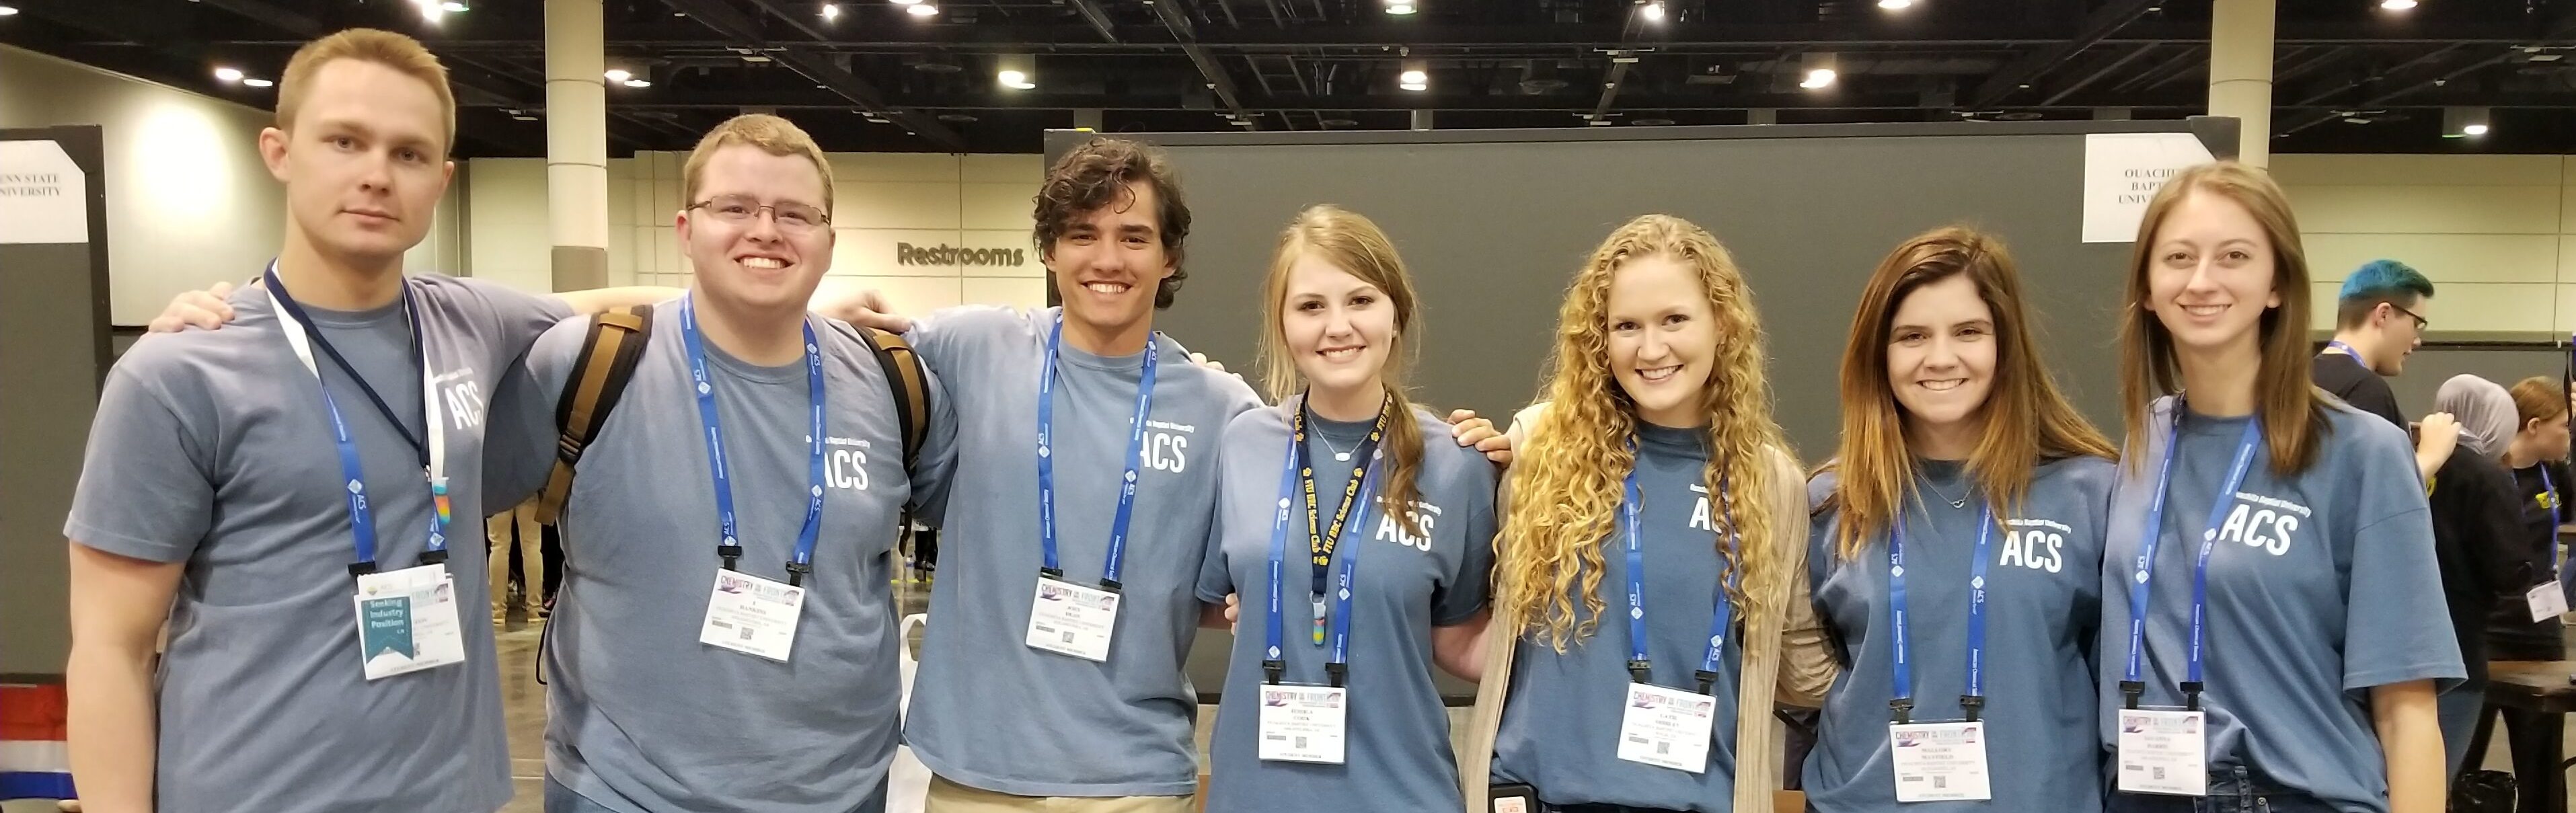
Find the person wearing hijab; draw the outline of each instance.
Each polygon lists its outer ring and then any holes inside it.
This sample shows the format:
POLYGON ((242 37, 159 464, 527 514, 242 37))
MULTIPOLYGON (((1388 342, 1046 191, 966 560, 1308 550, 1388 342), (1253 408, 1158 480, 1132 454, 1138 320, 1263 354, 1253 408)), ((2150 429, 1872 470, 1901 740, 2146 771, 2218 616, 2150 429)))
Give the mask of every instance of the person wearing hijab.
POLYGON ((2428 484, 2436 553, 2446 603, 2469 680, 2438 697, 2438 717, 2443 733, 2449 775, 2456 781, 2473 738, 2487 682, 2486 616, 2498 601, 2548 578, 2530 568, 2526 557, 2516 552, 2520 520, 2513 476, 2500 462, 2516 431, 2516 404, 2499 384, 2465 373, 2444 381, 2437 392, 2435 410, 2454 416, 2459 428, 2458 448, 2467 453, 2450 455, 2428 484))

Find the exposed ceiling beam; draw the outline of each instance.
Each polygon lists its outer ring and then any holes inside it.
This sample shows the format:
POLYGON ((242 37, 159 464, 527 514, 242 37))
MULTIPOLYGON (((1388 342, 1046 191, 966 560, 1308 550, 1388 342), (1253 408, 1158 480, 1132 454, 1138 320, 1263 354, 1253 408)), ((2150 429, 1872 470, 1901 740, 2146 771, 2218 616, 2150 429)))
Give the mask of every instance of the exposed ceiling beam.
POLYGON ((2149 44, 2137 46, 2127 53, 2072 82, 2051 90, 2042 104, 2053 105, 2081 90, 2127 67, 2156 50, 2160 46, 2149 44))
MULTIPOLYGON (((1069 0, 1069 2, 1083 19, 1096 31, 1103 41, 1110 43, 1120 43, 1121 41, 1106 13, 1096 0, 1069 0)), ((1225 11, 1231 20, 1232 12, 1229 8, 1225 11)))
MULTIPOLYGON (((2384 70, 2372 70, 2365 75, 2296 94, 2296 105, 2316 105, 2334 100, 2348 92, 2374 83, 2386 88, 2410 88, 2415 84, 2432 81, 2433 75, 2442 71, 2447 60, 2464 47, 2453 43, 2384 70)), ((2329 112, 2293 118, 2275 124, 2278 132, 2286 134, 2314 126, 2332 118, 2329 112)), ((2347 99, 2339 106, 2343 109, 2356 109, 2376 106, 2378 102, 2368 101, 2366 97, 2362 100, 2347 99)), ((2281 89, 2276 85, 2274 90, 2275 104, 2279 104, 2282 97, 2281 89)), ((2472 68, 2491 63, 2479 60, 2472 68)))
POLYGON ((2029 52, 1997 71, 1977 87, 1966 101, 1968 107, 1981 108, 1994 104, 2023 86, 2032 84, 2049 70, 2101 42, 2142 15, 2160 0, 2113 0, 2088 14, 2073 39, 2029 52))
POLYGON ((1633 47, 1641 36, 1645 23, 1641 18, 1640 6, 1632 6, 1625 16, 1620 37, 1620 48, 1609 49, 1610 64, 1605 72, 1599 97, 1586 120, 1598 121, 1607 115, 1615 103, 1632 65, 1639 59, 1633 47))
MULTIPOLYGON (((2455 44, 2408 64, 2421 68, 2402 77, 2389 76, 2381 84, 2386 90, 2345 108, 2372 108, 2384 106, 2425 88, 2493 66, 2509 58, 2512 52, 2498 48, 2485 57, 2446 71, 2441 71, 2435 58, 2462 47, 2455 44)), ((2545 25, 2534 40, 2541 42, 2560 42, 2576 40, 2576 4, 2563 8, 2556 18, 2545 25)), ((2293 134, 2334 119, 2333 111, 2305 113, 2274 129, 2281 135, 2293 134)))
MULTIPOLYGON (((914 133, 955 152, 970 151, 964 138, 930 115, 886 103, 884 93, 866 81, 837 66, 824 55, 791 50, 770 52, 772 59, 870 111, 876 111, 914 133)), ((742 46, 765 47, 771 45, 757 21, 720 0, 663 0, 669 6, 742 46)), ((781 11, 768 5, 775 0, 758 0, 766 10, 781 11)), ((802 20, 790 19, 788 24, 802 28, 802 20)))
MULTIPOLYGON (((212 6, 268 25, 298 38, 298 42, 321 38, 333 31, 320 21, 265 0, 203 0, 204 5, 212 6)), ((465 106, 524 107, 528 104, 470 78, 451 75, 450 83, 458 105, 465 106)))
POLYGON ((1194 25, 1185 12, 1178 8, 1179 0, 1160 0, 1151 5, 1170 33, 1199 72, 1207 87, 1213 91, 1241 128, 1259 130, 1261 124, 1241 103, 1241 95, 1229 74, 1207 49, 1198 44, 1194 25))

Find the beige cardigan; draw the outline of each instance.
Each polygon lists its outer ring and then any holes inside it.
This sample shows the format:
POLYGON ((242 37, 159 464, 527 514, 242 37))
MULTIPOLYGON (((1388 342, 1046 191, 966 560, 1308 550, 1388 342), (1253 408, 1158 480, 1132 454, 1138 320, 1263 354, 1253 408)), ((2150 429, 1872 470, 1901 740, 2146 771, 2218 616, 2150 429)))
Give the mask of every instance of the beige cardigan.
MULTIPOLYGON (((1736 741, 1733 813, 1772 813, 1783 774, 1779 727, 1771 713, 1776 702, 1815 708, 1839 673, 1809 595, 1806 561, 1809 525, 1804 473, 1784 450, 1772 451, 1771 510, 1775 518, 1772 566, 1785 576, 1768 595, 1746 597, 1767 610, 1749 617, 1743 640, 1736 741)), ((1517 643, 1499 619, 1486 631, 1484 667, 1465 745, 1456 755, 1466 813, 1486 813, 1492 756, 1517 643)), ((1513 427, 1516 435, 1528 424, 1513 427)))

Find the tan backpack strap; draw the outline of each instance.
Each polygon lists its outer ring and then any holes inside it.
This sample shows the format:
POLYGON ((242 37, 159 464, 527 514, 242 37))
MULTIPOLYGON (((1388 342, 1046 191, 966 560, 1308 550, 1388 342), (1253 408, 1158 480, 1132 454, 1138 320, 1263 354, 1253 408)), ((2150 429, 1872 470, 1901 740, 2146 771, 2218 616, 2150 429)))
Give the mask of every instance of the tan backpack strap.
POLYGON ((895 395, 899 424, 903 437, 903 460, 907 473, 914 469, 926 437, 932 407, 927 374, 917 354, 901 335, 862 327, 895 395))
POLYGON ((651 335, 652 309, 647 306, 620 308, 594 315, 583 347, 577 355, 564 392, 559 397, 557 408, 558 442, 556 460, 536 506, 536 519, 543 524, 556 524, 569 494, 577 465, 588 445, 595 439, 633 375, 651 335))

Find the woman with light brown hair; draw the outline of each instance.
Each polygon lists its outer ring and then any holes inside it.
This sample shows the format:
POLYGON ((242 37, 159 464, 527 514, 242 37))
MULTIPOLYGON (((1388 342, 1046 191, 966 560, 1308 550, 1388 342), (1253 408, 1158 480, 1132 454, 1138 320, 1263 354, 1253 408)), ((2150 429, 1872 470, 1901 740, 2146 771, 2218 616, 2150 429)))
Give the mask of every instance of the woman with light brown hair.
POLYGON ((2246 810, 2435 813, 2445 804, 2444 758, 2435 693, 2465 675, 2439 583, 2424 485, 2403 430, 2330 398, 2310 384, 2310 284, 2295 218, 2281 190, 2257 168, 2219 163, 2190 168, 2168 181, 2148 204, 2126 276, 2121 348, 2126 440, 2103 565, 2100 744, 2112 759, 2114 811, 2246 810))
POLYGON ((1881 262, 1861 294, 1840 371, 1841 441, 1836 459, 1808 485, 1819 500, 1807 559, 1815 605, 1834 631, 1844 675, 1829 693, 1802 780, 1810 808, 1817 811, 1996 810, 2099 811, 2102 767, 2092 741, 2097 687, 2090 662, 2097 636, 2101 552, 2116 455, 2109 441, 2066 402, 2042 363, 2012 257, 1998 238, 1966 228, 1942 228, 1906 240, 1881 262), (1952 770, 1920 756, 1945 751, 1952 770))
POLYGON ((1485 810, 1485 773, 1554 809, 1767 813, 1782 775, 1773 701, 1813 706, 1831 679, 1831 665, 1806 594, 1803 478, 1773 417, 1763 337, 1750 292, 1731 257, 1706 231, 1678 218, 1650 214, 1612 233, 1576 275, 1561 311, 1546 409, 1525 417, 1496 554, 1496 608, 1485 644, 1477 725, 1463 760, 1470 809, 1485 810))
POLYGON ((1274 407, 1243 412, 1225 426, 1218 476, 1218 519, 1197 587, 1198 598, 1214 605, 1239 595, 1241 613, 1209 753, 1209 811, 1458 810, 1460 803, 1446 712, 1429 668, 1432 663, 1465 675, 1487 596, 1494 528, 1495 469, 1482 455, 1453 441, 1448 425, 1407 398, 1405 375, 1420 338, 1420 311, 1410 276, 1385 233, 1360 214, 1327 205, 1306 209, 1282 232, 1264 287, 1261 354, 1274 407))

